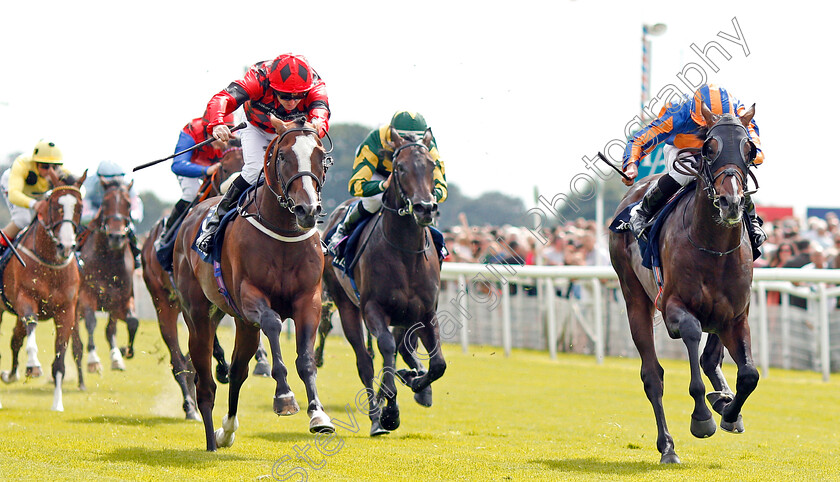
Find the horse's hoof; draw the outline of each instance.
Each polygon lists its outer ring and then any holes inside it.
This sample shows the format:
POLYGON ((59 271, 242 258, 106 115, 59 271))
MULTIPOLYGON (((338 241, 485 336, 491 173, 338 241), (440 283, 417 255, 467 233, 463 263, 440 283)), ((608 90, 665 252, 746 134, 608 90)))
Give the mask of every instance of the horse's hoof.
POLYGON ((215 431, 215 438, 217 447, 230 447, 233 445, 235 437, 235 432, 228 433, 222 428, 215 431))
POLYGON ((400 425, 400 415, 398 406, 394 403, 393 405, 388 405, 383 408, 380 418, 382 428, 386 430, 391 431, 396 430, 400 425))
POLYGON ((219 383, 224 384, 228 384, 230 380, 229 375, 229 366, 221 364, 216 364, 216 379, 219 383))
POLYGON ((401 369, 396 371, 397 377, 396 379, 405 385, 410 386, 412 382, 418 375, 417 371, 413 369, 401 369))
POLYGON ((706 395, 706 397, 715 412, 722 415, 724 407, 733 400, 733 394, 728 392, 723 392, 717 391, 715 392, 711 392, 706 395))
POLYGON ((121 359, 112 360, 111 369, 117 371, 125 371, 126 367, 124 361, 120 358, 121 359))
POLYGON ((40 366, 36 366, 32 367, 26 367, 26 369, 25 374, 27 378, 37 378, 41 376, 42 376, 42 370, 40 366))
POLYGON ((95 373, 101 374, 102 372, 102 366, 100 362, 95 362, 91 363, 87 363, 87 371, 92 374, 95 373))
POLYGON ((308 411, 310 419, 309 429, 311 433, 335 433, 335 428, 330 419, 324 411, 319 409, 308 411))
POLYGON ((681 464, 679 457, 673 452, 669 452, 671 453, 662 454, 660 461, 660 464, 681 464))
POLYGON ((0 379, 5 383, 9 384, 14 382, 18 380, 18 377, 17 372, 13 373, 9 371, 3 371, 1 372, 0 373, 0 379))
POLYGON ((316 352, 315 357, 315 364, 317 368, 319 368, 323 367, 324 362, 323 353, 320 353, 316 352))
POLYGON ((716 424, 713 418, 710 417, 709 419, 702 421, 691 419, 690 430, 693 436, 700 438, 706 438, 710 437, 715 433, 716 429, 716 424))
POLYGON ((431 386, 427 386, 426 388, 414 394, 414 400, 420 405, 426 407, 432 407, 432 393, 431 386))
POLYGON ((129 347, 120 347, 120 351, 122 355, 123 356, 128 359, 130 359, 134 357, 134 350, 129 347))
POLYGON ((86 385, 83 383, 82 382, 79 386, 79 390, 82 392, 86 392, 86 385))
POLYGON ((295 398, 294 394, 290 392, 289 394, 276 397, 275 396, 273 409, 276 414, 282 416, 287 416, 296 414, 299 410, 299 406, 295 398))
POLYGON ((375 437, 388 434, 391 432, 382 427, 378 420, 372 422, 370 434, 371 437, 375 437))
POLYGON ((191 411, 186 412, 186 415, 185 420, 197 421, 201 421, 201 417, 199 415, 197 411, 193 410, 191 411))
POLYGON ((271 368, 269 363, 262 361, 257 362, 253 371, 253 376, 271 377, 271 368))
POLYGON ((720 422, 721 429, 727 432, 737 434, 741 434, 745 432, 745 428, 743 422, 741 414, 739 414, 737 420, 731 423, 721 419, 721 424, 720 422))

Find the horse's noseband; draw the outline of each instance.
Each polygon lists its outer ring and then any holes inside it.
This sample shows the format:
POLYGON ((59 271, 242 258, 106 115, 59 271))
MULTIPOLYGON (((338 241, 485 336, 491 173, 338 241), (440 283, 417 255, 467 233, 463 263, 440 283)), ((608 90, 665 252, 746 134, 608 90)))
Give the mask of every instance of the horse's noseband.
MULTIPOLYGON (((400 216, 412 215, 414 211, 414 207, 412 201, 406 196, 401 184, 398 172, 394 168, 393 175, 396 186, 397 193, 403 206, 400 208, 393 208, 386 206, 383 201, 383 207, 396 213, 400 216)), ((428 151, 429 149, 424 143, 414 141, 404 144, 397 148, 392 155, 392 159, 396 160, 400 152, 405 149, 411 147, 419 147, 428 151)))

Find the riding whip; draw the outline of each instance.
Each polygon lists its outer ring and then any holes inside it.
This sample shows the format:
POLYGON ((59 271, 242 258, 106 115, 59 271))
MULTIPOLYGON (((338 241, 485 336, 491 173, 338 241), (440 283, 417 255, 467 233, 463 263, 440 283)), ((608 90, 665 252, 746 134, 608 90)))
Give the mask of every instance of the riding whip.
POLYGON ((25 269, 26 264, 23 260, 7 235, 0 229, 0 234, 6 243, 8 247, 25 269))
POLYGON ((616 171, 625 179, 629 181, 631 180, 622 170, 613 164, 599 151, 597 154, 600 159, 616 171))
MULTIPOLYGON (((133 168, 132 172, 135 172, 141 169, 155 165, 159 163, 173 158, 177 156, 194 150, 202 147, 218 139, 212 136, 210 138, 189 148, 173 154, 167 157, 140 165, 133 168)), ((243 122, 230 129, 230 132, 234 132, 243 128, 246 127, 246 123, 243 122)))

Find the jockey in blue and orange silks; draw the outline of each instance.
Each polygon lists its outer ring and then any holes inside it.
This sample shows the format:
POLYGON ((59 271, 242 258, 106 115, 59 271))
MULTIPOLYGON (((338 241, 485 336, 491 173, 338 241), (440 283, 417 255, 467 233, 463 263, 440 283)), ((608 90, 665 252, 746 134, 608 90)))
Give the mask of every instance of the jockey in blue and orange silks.
MULTIPOLYGON (((658 118, 636 133, 627 144, 624 152, 622 168, 629 180, 622 180, 627 185, 632 185, 637 175, 638 163, 659 144, 665 142, 664 153, 669 171, 660 178, 657 183, 651 185, 641 202, 632 211, 630 221, 630 229, 637 238, 642 237, 651 219, 681 187, 693 180, 693 176, 682 174, 673 169, 680 149, 691 147, 701 148, 703 144, 703 135, 707 127, 700 108, 704 103, 716 116, 728 113, 740 116, 745 112, 744 106, 724 88, 713 85, 702 85, 691 98, 687 96, 682 103, 670 104, 663 108, 658 118)), ((767 239, 761 227, 762 222, 755 213, 755 206, 747 194, 745 205, 745 209, 750 221, 748 225, 751 241, 756 249, 767 239)), ((753 163, 758 166, 764 160, 759 137, 759 129, 753 119, 747 130, 751 140, 758 149, 753 163)))

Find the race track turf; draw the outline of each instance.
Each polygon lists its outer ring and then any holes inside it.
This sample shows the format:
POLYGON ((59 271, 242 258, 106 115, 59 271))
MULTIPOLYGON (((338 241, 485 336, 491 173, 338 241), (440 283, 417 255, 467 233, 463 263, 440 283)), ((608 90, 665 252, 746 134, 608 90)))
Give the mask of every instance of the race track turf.
MULTIPOLYGON (((562 355, 554 362, 543 352, 516 351, 507 359, 497 347, 475 347, 463 355, 459 346, 444 345, 448 371, 434 386, 434 406, 426 409, 414 403, 410 391, 401 386, 402 427, 387 436, 369 438, 370 421, 354 405, 361 386, 349 345, 341 338, 330 338, 325 366, 319 370, 318 386, 328 414, 340 423, 333 439, 317 439, 308 433, 305 409, 291 417, 278 417, 272 413, 273 379, 249 377, 242 391, 239 416, 240 424, 233 447, 205 453, 202 424, 183 420, 179 392, 169 370, 168 355, 155 322, 142 322, 136 345, 138 353, 123 372, 110 371, 104 334, 99 335, 99 352, 106 366, 102 374, 87 374, 87 392, 78 392, 74 367, 68 367, 63 413, 51 412, 52 390, 47 379, 53 352, 52 323, 40 323, 37 334, 45 377, 0 387, 0 480, 273 480, 348 480, 835 480, 840 472, 840 374, 825 384, 817 373, 774 370, 762 380, 744 408, 745 435, 717 432, 711 439, 697 440, 688 433, 692 402, 687 392, 688 372, 685 361, 662 361, 666 372, 665 409, 682 466, 660 466, 653 415, 639 379, 639 359, 608 359, 600 366, 590 356, 562 355)), ((283 347, 291 384, 301 406, 305 407, 305 391, 294 369, 294 347, 283 334, 283 347)), ((13 322, 6 316, 0 337, 1 369, 10 369, 9 338, 13 322)), ((217 429, 227 407, 227 385, 219 385, 214 416, 217 429)), ((232 330, 223 328, 219 334, 229 355, 232 349, 232 330)), ((724 365, 731 386, 735 384, 734 365, 724 365)), ((126 327, 120 325, 119 340, 124 344, 126 327)))

